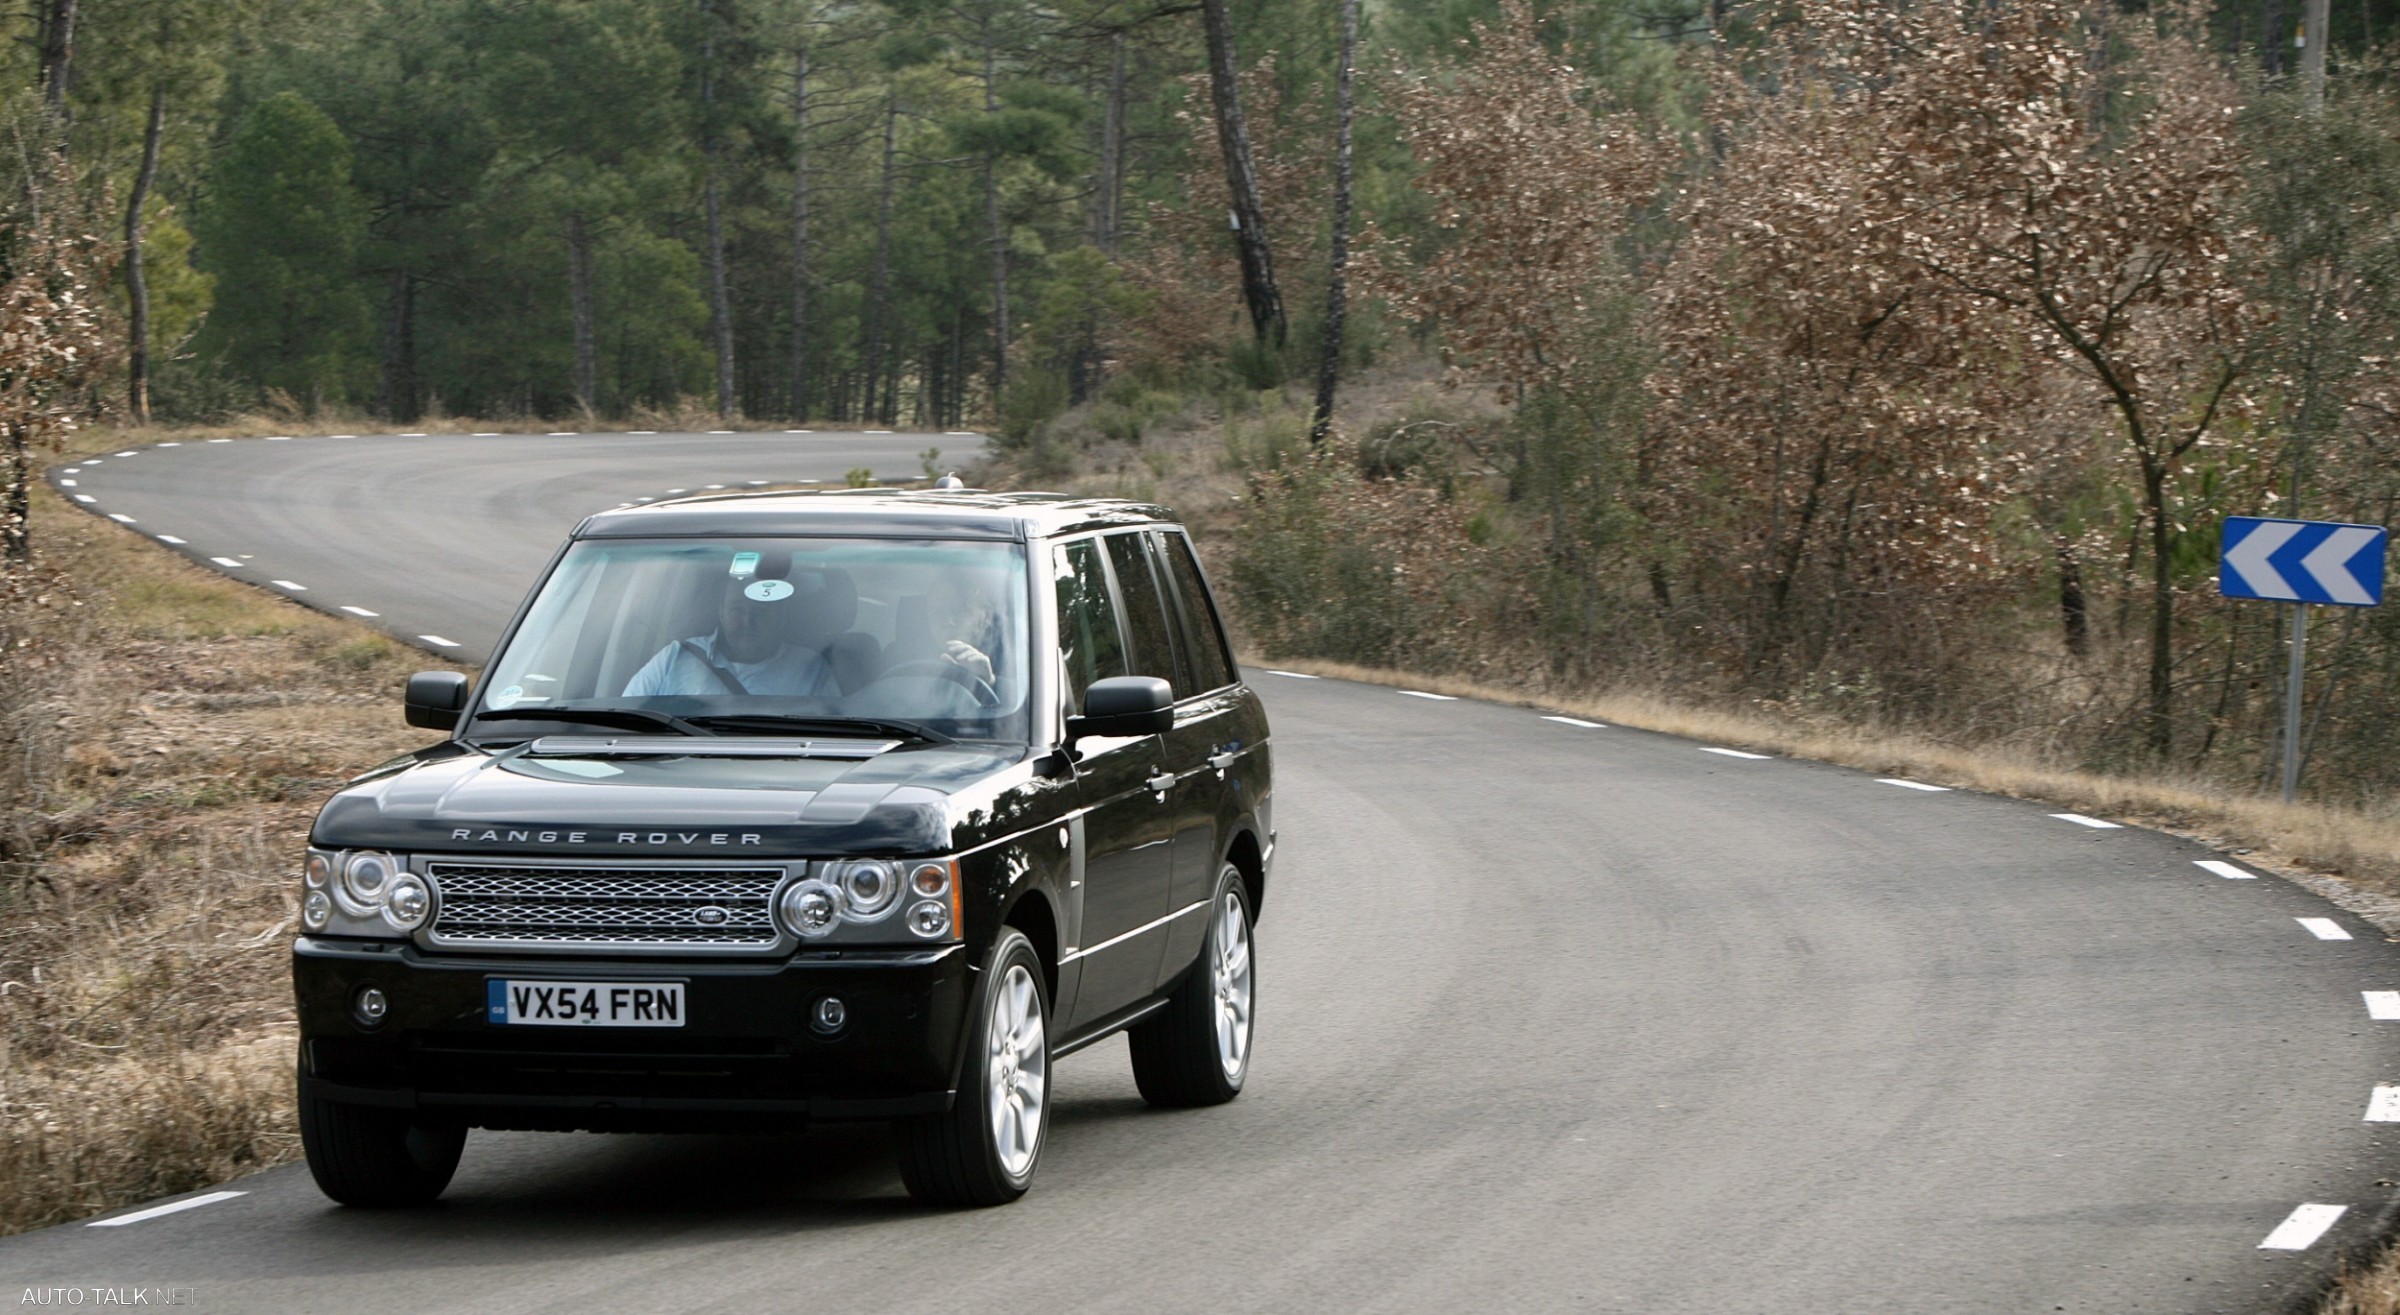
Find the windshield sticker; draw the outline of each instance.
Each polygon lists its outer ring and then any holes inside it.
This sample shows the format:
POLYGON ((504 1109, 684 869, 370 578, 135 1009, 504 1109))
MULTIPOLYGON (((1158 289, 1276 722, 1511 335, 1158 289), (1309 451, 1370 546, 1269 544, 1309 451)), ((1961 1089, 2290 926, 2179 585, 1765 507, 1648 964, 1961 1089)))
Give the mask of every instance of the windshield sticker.
POLYGON ((762 556, 756 552, 739 552, 733 557, 729 574, 738 578, 754 575, 762 556))
POLYGON ((790 596, 795 592, 795 587, 786 580, 767 579, 756 581, 746 586, 743 591, 745 596, 757 602, 775 602, 790 596))
POLYGON ((523 699, 524 691, 520 685, 510 685, 491 695, 487 702, 489 706, 495 710, 505 710, 514 706, 523 699))

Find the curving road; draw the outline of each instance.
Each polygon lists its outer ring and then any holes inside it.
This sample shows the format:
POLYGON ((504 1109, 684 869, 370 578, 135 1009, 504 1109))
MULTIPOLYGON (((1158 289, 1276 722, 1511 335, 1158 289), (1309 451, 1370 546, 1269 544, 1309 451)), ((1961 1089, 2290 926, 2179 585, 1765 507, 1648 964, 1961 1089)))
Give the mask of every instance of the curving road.
MULTIPOLYGON (((807 1310, 1871 1312, 2252 1312, 2290 1309, 2387 1222, 2400 1160, 2376 1087, 2400 1121, 2400 1020, 2400 951, 2364 921, 2182 839, 2055 816, 2043 807, 1495 706, 1253 670, 1276 720, 1283 850, 1261 928, 1262 1026, 1250 1091, 1227 1108, 1163 1114, 1141 1105, 1115 1042, 1059 1066, 1056 1127, 1035 1192, 1003 1211, 930 1215, 907 1205, 880 1131, 839 1128, 781 1140, 474 1133, 457 1182, 436 1209, 392 1216, 331 1207, 296 1165, 229 1184, 239 1195, 0 1240, 0 1289, 179 1287, 195 1310, 807 1310)), ((147 451, 77 467, 69 489, 237 575, 308 583, 308 601, 380 612, 370 623, 474 659, 578 513, 677 487, 799 477, 811 450, 741 436, 646 439, 320 440, 147 451)), ((913 474, 923 436, 892 436, 890 460, 824 452, 833 465, 913 474)))

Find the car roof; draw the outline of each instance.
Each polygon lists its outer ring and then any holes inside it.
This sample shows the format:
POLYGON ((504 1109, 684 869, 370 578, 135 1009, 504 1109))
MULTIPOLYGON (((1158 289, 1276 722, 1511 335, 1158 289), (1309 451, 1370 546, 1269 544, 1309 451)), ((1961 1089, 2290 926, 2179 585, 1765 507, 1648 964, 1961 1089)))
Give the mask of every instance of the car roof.
POLYGON ((1053 537, 1089 530, 1177 522, 1173 513, 1162 506, 1117 499, 1097 499, 1042 492, 997 493, 965 490, 836 489, 832 490, 730 491, 621 508, 589 516, 575 531, 575 538, 747 537, 795 534, 836 537, 962 538, 1010 540, 1053 537))

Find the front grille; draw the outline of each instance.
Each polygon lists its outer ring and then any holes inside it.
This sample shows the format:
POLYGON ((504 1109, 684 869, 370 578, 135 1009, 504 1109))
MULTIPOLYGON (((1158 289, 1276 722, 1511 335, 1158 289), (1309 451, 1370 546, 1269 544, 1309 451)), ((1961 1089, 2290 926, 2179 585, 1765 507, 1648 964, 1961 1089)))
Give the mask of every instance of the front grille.
POLYGON ((781 867, 723 868, 556 866, 435 860, 427 864, 427 876, 438 893, 437 911, 427 937, 436 947, 462 949, 625 949, 698 952, 768 951, 783 941, 771 915, 772 898, 785 873, 781 867))

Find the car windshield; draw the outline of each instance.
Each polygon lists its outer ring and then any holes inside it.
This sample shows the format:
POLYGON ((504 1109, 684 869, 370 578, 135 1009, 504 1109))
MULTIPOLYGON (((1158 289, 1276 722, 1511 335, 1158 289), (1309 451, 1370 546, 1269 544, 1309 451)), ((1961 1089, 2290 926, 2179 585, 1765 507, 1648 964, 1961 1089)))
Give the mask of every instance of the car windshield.
POLYGON ((493 664, 476 712, 478 732, 520 734, 525 723, 551 720, 621 729, 810 735, 922 733, 935 738, 1023 741, 1027 733, 1027 583, 1022 546, 993 541, 791 538, 578 541, 544 582, 523 623, 493 664))

